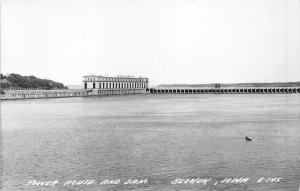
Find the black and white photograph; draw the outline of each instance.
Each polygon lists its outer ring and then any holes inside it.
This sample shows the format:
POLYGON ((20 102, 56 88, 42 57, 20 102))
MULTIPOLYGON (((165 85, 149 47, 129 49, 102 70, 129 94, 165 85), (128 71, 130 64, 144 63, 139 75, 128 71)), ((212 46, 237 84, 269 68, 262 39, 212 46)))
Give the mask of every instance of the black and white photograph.
POLYGON ((300 0, 0 0, 0 95, 1 99, 0 130, 0 190, 7 191, 300 191, 300 0))

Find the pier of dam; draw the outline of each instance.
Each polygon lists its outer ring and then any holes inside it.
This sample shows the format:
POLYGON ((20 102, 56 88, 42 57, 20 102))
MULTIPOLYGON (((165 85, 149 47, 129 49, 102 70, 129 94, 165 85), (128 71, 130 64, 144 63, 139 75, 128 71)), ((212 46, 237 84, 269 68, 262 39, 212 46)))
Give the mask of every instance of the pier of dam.
POLYGON ((291 94, 300 93, 300 87, 236 87, 216 88, 192 88, 186 87, 188 88, 170 87, 160 87, 156 88, 149 88, 147 89, 147 93, 154 94, 291 94))

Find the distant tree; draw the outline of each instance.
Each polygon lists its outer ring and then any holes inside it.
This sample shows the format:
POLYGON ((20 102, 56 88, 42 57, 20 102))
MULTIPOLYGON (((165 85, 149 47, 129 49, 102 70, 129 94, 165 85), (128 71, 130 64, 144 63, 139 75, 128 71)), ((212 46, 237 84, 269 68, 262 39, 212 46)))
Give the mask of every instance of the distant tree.
POLYGON ((6 76, 3 76, 4 80, 1 80, 1 87, 4 89, 9 89, 7 88, 16 89, 48 89, 46 90, 55 89, 68 89, 61 83, 59 83, 51 80, 45 79, 41 79, 31 75, 32 76, 20 76, 22 75, 12 73, 6 76))

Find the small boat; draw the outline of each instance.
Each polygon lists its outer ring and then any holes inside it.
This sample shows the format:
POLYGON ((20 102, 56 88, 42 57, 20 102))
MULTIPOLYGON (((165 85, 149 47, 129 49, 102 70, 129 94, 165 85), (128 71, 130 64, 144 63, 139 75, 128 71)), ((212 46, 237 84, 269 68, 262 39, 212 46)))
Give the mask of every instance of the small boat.
POLYGON ((247 136, 245 137, 246 141, 252 141, 252 138, 251 138, 247 136))

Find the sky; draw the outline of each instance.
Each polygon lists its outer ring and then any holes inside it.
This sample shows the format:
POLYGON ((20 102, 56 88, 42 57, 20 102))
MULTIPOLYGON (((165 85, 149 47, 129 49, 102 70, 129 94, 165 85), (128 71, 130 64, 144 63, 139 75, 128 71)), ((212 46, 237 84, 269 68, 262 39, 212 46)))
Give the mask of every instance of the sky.
POLYGON ((101 75, 128 75, 149 77, 150 85, 180 83, 211 83, 300 81, 300 0, 1 0, 1 74, 16 73, 50 79, 69 85, 82 85, 82 76, 90 74, 101 75))

